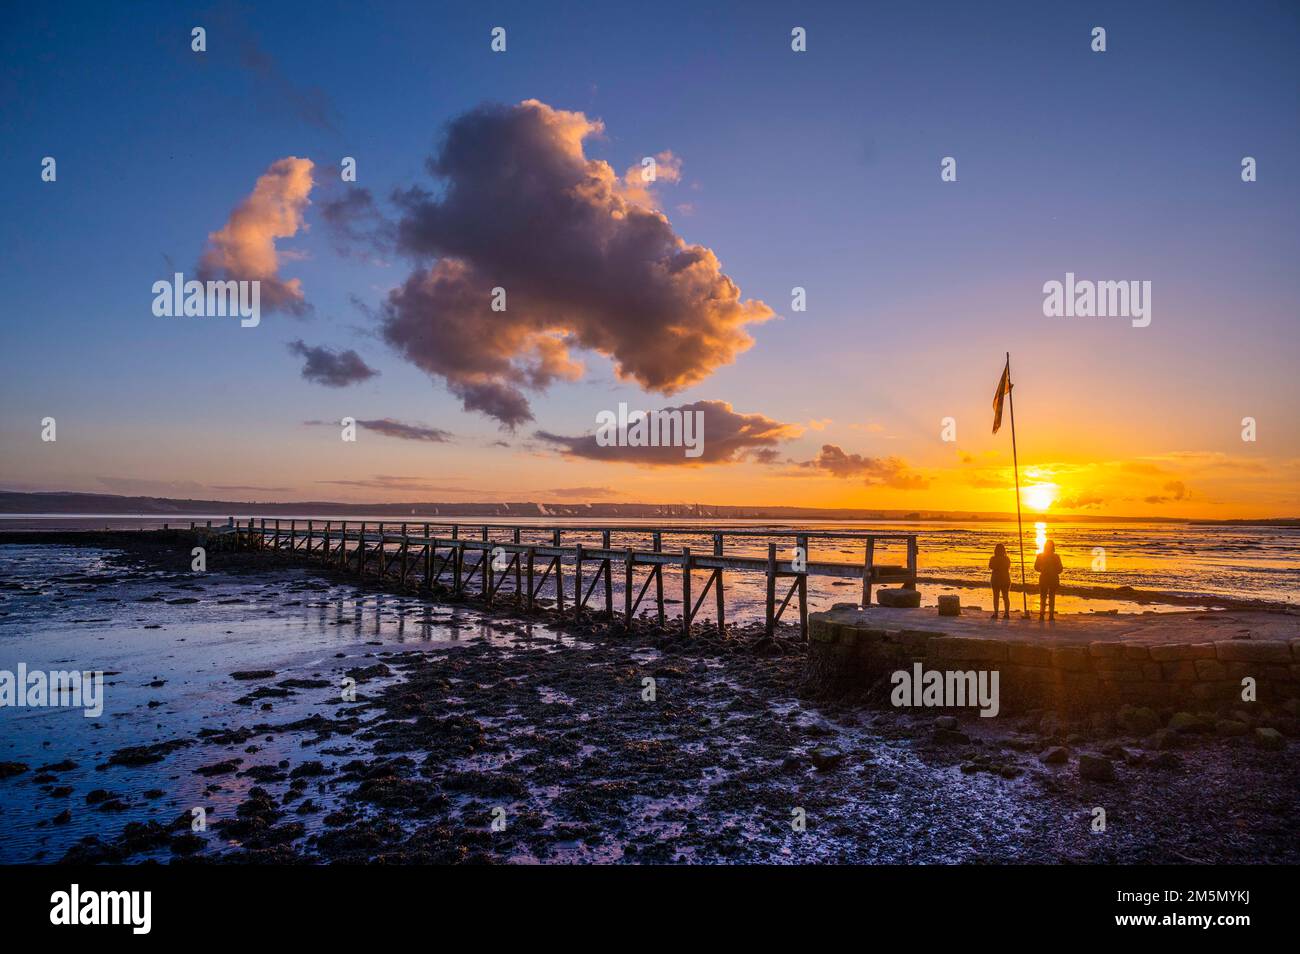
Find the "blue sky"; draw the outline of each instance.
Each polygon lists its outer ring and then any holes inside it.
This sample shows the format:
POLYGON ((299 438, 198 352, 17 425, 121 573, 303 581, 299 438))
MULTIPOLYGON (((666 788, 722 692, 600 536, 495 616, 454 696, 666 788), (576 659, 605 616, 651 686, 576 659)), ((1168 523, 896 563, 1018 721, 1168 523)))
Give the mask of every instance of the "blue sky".
POLYGON ((988 403, 1006 350, 1014 353, 1022 450, 1073 493, 1096 489, 1110 512, 1165 512, 1093 465, 1144 459, 1196 489, 1187 512, 1296 512, 1300 430, 1295 424, 1300 186, 1290 167, 1300 151, 1300 17, 1294 4, 922 4, 671 4, 612 8, 582 4, 294 4, 248 6, 136 3, 9 6, 0 14, 3 329, 0 481, 13 488, 218 492, 210 488, 248 484, 282 499, 347 496, 319 480, 401 473, 468 494, 534 498, 557 488, 618 487, 637 499, 693 499, 755 502, 1008 509, 961 474, 960 453, 1003 468, 1007 442, 987 434, 988 403), (651 469, 564 459, 528 439, 532 428, 578 435, 612 402, 659 407, 666 399, 616 381, 608 358, 586 354, 587 378, 532 395, 535 424, 510 436, 389 350, 356 300, 374 310, 410 267, 341 256, 318 216, 321 201, 340 192, 338 159, 356 156, 359 182, 380 197, 409 184, 437 187, 423 167, 446 123, 482 103, 531 99, 604 121, 605 137, 585 150, 619 170, 667 149, 682 160, 682 182, 661 187, 662 208, 680 237, 711 248, 745 297, 765 300, 781 317, 750 329, 756 344, 677 400, 720 400, 805 430, 781 448, 791 461, 811 460, 825 442, 871 458, 899 457, 931 479, 925 492, 749 464, 651 469), (299 278, 315 312, 308 320, 273 314, 257 329, 152 316, 151 283, 194 268, 206 242, 274 160, 309 156, 318 166, 307 231, 277 245, 298 254, 280 272, 299 278), (1066 273, 1153 282, 1153 325, 1136 330, 1123 320, 1055 321, 1042 317, 1042 283, 1066 273), (350 457, 303 421, 348 415, 418 421, 457 435, 449 446, 375 440, 350 457), (286 341, 354 349, 382 374, 350 389, 328 390, 303 380, 286 341), (959 421, 958 448, 937 440, 941 417, 959 421), (59 420, 58 446, 39 444, 39 419, 59 420), (1239 419, 1260 420, 1260 443, 1242 446, 1239 419), (269 64, 261 74, 239 62, 250 44, 269 64), (807 28, 808 53, 790 52, 790 27, 807 28), (1258 158, 1259 182, 1241 183, 1240 159, 1258 158), (939 182, 941 157, 957 158, 958 182, 939 182), (190 52, 192 26, 208 29, 208 53, 190 52), (508 52, 489 51, 491 27, 507 28, 508 52), (790 312, 791 287, 807 288, 808 312, 790 312), (40 181, 40 160, 57 158, 58 182, 40 181), (1256 476, 1233 478, 1223 459, 1246 461, 1256 476), (1108 52, 1092 53, 1088 34, 1105 26, 1108 52))

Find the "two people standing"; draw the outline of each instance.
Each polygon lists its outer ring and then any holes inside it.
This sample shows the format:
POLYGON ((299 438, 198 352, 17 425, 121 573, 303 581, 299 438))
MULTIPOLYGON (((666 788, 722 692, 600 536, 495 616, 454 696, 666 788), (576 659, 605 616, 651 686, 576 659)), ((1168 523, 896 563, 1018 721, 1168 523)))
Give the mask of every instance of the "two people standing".
MULTIPOLYGON (((1034 570, 1039 573, 1040 621, 1046 618, 1055 619, 1055 597, 1060 585, 1060 577, 1064 567, 1060 558, 1055 551, 1054 541, 1047 540, 1042 551, 1035 559, 1034 570)), ((1009 595, 1011 562, 1004 544, 997 544, 988 564, 991 574, 994 604, 992 619, 998 618, 999 597, 1003 606, 1003 619, 1010 619, 1010 602, 1009 595)))

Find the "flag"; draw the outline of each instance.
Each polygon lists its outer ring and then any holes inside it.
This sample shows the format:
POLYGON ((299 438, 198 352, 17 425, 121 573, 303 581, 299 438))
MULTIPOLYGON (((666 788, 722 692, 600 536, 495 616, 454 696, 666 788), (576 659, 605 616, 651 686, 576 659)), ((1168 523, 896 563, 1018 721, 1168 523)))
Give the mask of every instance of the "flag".
POLYGON ((1001 377, 993 401, 994 417, 992 433, 996 434, 1001 427, 1004 400, 1010 392, 1011 388, 1009 373, 1009 357, 1001 377))

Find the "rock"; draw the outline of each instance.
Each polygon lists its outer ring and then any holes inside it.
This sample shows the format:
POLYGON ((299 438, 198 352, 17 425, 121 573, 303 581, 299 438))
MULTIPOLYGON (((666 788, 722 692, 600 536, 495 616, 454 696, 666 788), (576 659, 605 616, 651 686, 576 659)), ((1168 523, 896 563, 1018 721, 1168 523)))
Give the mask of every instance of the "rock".
POLYGON ((1151 761, 1154 766, 1164 769, 1176 769, 1181 768, 1182 764, 1181 760, 1175 753, 1168 751, 1162 751, 1151 761))
POLYGON ((938 615, 946 617, 953 617, 960 616, 960 597, 957 595, 940 595, 938 598, 938 615))
POLYGON ((0 779, 5 779, 27 772, 29 767, 27 764, 13 761, 0 761, 0 779))
POLYGON ((937 743, 946 745, 951 744, 969 744, 970 740, 966 734, 959 731, 947 729, 936 729, 933 735, 933 739, 937 743))
POLYGON ((236 680, 243 681, 258 680, 270 678, 276 675, 276 670, 245 670, 230 673, 230 677, 236 680))
POLYGON ((1225 737, 1234 737, 1247 735, 1248 727, 1245 723, 1239 721, 1228 719, 1220 719, 1215 726, 1215 731, 1217 735, 1225 737))
POLYGON ((1170 731, 1183 734, 1206 732, 1209 727, 1206 721, 1199 716, 1186 712, 1177 712, 1170 718, 1167 727, 1170 731))
POLYGON ((1133 735, 1144 736, 1156 731, 1159 727, 1159 718, 1151 708, 1126 705, 1120 708, 1117 714, 1117 720, 1121 728, 1126 732, 1133 735))
POLYGON ((1107 782, 1115 780, 1115 772, 1112 762, 1104 757, 1084 754, 1079 756, 1079 772, 1080 778, 1093 781, 1107 782))
POLYGON ((1282 735, 1276 729, 1268 728, 1257 728, 1255 731, 1255 741, 1257 746, 1266 750, 1281 750, 1285 745, 1285 741, 1282 735))
POLYGON ((1178 743, 1178 736, 1166 729, 1159 729, 1145 742, 1146 748, 1162 751, 1168 750, 1174 748, 1178 743))
POLYGON ((883 607, 904 608, 919 608, 921 599, 919 591, 900 588, 882 588, 877 591, 877 600, 879 605, 883 607))
POLYGON ((958 722, 956 718, 952 716, 940 716, 934 720, 934 725, 936 729, 956 730, 958 727, 958 722))
POLYGON ((818 747, 810 752, 810 758, 814 767, 820 771, 829 771, 838 767, 844 759, 844 753, 828 747, 818 747))
POLYGON ((999 774, 1005 779, 1013 779, 1022 774, 1022 769, 1016 766, 1010 765, 1002 765, 999 770, 999 774))
POLYGON ((1045 750, 1039 755, 1039 759, 1042 763, 1054 765, 1067 763, 1069 756, 1068 749, 1062 746, 1055 746, 1045 750))

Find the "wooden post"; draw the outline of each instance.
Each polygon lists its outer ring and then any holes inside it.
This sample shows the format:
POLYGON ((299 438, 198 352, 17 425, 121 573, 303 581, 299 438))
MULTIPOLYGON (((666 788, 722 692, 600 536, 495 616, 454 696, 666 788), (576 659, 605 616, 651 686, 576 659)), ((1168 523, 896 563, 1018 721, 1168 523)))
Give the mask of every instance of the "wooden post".
POLYGON ((534 579, 535 547, 529 546, 527 550, 527 575, 526 579, 527 583, 526 608, 530 614, 534 608, 534 579))
POLYGON ((427 591, 432 589, 433 564, 435 553, 435 547, 433 541, 428 539, 428 526, 426 523, 425 528, 424 558, 423 577, 422 588, 427 591))
MULTIPOLYGON (((517 551, 514 558, 515 568, 515 604, 519 604, 520 596, 522 585, 521 581, 522 571, 521 563, 522 557, 517 551)), ((521 542, 520 530, 516 527, 513 532, 513 542, 517 547, 521 542)))
POLYGON ((364 520, 360 529, 358 552, 358 573, 359 577, 364 577, 364 569, 366 558, 366 523, 364 520))
POLYGON ((776 558, 776 545, 773 541, 769 543, 766 576, 766 634, 769 638, 774 635, 775 621, 775 603, 777 563, 776 558))
POLYGON ((291 520, 289 543, 289 547, 290 551, 294 551, 296 548, 296 520, 291 520))
POLYGON ((328 565, 331 555, 331 533, 332 521, 327 521, 323 534, 322 553, 322 562, 328 565))
MULTIPOLYGON (((480 571, 482 591, 482 595, 490 605, 492 600, 493 559, 491 549, 481 550, 480 571)), ((484 528, 484 539, 486 539, 486 528, 484 528)))
POLYGON ((683 628, 685 636, 689 636, 692 611, 691 578, 691 552, 689 547, 683 547, 682 587, 683 597, 683 628))
POLYGON ((309 555, 310 555, 312 549, 313 535, 313 521, 309 520, 308 519, 307 526, 306 549, 309 555))
POLYGON ((630 629, 632 624, 633 598, 632 592, 634 584, 634 560, 633 551, 630 547, 626 549, 625 562, 625 592, 624 596, 625 620, 625 626, 630 629))
POLYGON ((871 607, 872 591, 872 579, 874 559, 874 537, 867 538, 864 554, 864 563, 862 587, 862 604, 864 609, 871 607))
MULTIPOLYGON (((260 522, 260 531, 258 537, 258 549, 262 549, 266 547, 266 538, 267 532, 266 521, 263 517, 260 522)), ((250 519, 250 526, 252 522, 250 519)))
POLYGON ((798 575, 798 584, 800 603, 800 617, 801 639, 807 641, 807 589, 808 565, 810 561, 810 554, 807 536, 800 535, 797 539, 797 545, 801 548, 804 558, 804 571, 798 575))
POLYGON ((340 549, 339 562, 341 567, 346 569, 347 561, 347 522, 342 520, 340 530, 340 549))
MULTIPOLYGON (((663 578, 663 564, 656 564, 652 570, 655 574, 658 624, 661 629, 665 626, 665 612, 663 578)), ((660 531, 654 531, 653 536, 653 546, 656 553, 662 553, 662 537, 660 531)))
POLYGON ((557 549, 557 554, 555 558, 556 598, 557 610, 562 618, 564 609, 564 589, 562 579, 562 555, 558 551, 561 546, 561 531, 557 529, 552 532, 553 547, 557 549))
POLYGON ((575 566, 574 615, 575 621, 581 618, 583 602, 582 577, 583 549, 582 544, 577 543, 575 553, 575 566))
POLYGON ((453 567, 454 591, 459 597, 463 592, 463 579, 462 575, 463 567, 463 545, 453 534, 454 538, 453 543, 453 567))
POLYGON ((606 552, 602 570, 605 594, 605 609, 607 618, 613 620, 612 587, 612 560, 609 555, 610 544, 610 531, 606 530, 602 532, 602 547, 606 552))
MULTIPOLYGON (((723 635, 725 631, 725 611, 723 585, 723 569, 719 566, 715 571, 715 576, 714 580, 717 623, 719 635, 723 635)), ((714 533, 714 555, 720 558, 723 556, 723 535, 719 533, 714 533)))
MULTIPOLYGON (((408 577, 408 568, 409 542, 405 532, 403 532, 400 550, 401 557, 400 574, 400 582, 402 586, 406 585, 408 577)), ((403 531, 405 530, 405 525, 403 525, 403 531)))
POLYGON ((903 587, 915 591, 917 580, 917 541, 915 536, 909 536, 908 540, 907 565, 909 581, 903 587))

